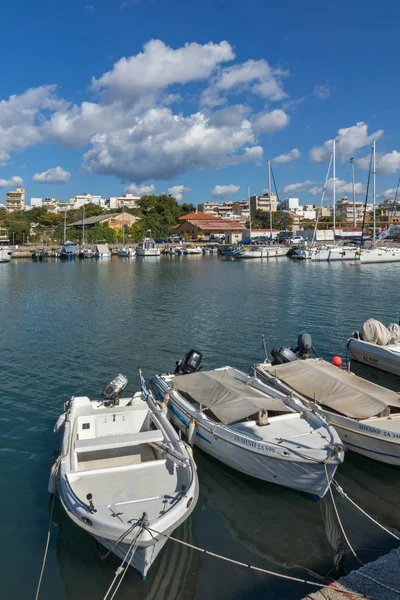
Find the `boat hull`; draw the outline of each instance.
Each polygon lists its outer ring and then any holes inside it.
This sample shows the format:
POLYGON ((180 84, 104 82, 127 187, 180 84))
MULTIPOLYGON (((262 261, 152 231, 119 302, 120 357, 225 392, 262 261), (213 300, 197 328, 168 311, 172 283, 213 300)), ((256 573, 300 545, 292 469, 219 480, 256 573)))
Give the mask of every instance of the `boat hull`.
POLYGON ((381 346, 353 338, 348 341, 348 350, 350 357, 358 362, 363 363, 375 368, 400 376, 400 352, 396 353, 391 351, 384 346, 381 346))
POLYGON ((0 248, 0 263, 7 263, 11 261, 12 256, 12 252, 11 248, 6 248, 2 247, 4 248, 0 248))
POLYGON ((360 255, 360 262, 364 264, 385 263, 396 262, 400 262, 400 248, 373 248, 371 249, 362 251, 360 255))
POLYGON ((359 250, 351 248, 346 248, 332 248, 317 250, 313 250, 311 253, 311 261, 318 262, 335 262, 354 261, 359 259, 359 250))

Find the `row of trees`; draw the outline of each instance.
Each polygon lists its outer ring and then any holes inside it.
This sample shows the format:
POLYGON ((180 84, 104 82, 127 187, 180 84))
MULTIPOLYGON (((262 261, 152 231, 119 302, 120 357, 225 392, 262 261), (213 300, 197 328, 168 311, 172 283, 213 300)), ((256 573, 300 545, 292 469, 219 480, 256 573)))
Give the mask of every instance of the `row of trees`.
MULTIPOLYGON (((290 213, 284 211, 283 218, 280 211, 271 211, 272 219, 272 229, 279 230, 284 230, 285 226, 287 231, 292 231, 293 225, 293 219, 290 213)), ((256 210, 255 216, 252 220, 252 229, 270 229, 270 213, 260 210, 256 210)), ((249 222, 247 222, 245 227, 249 227, 249 222)))
MULTIPOLYGON (((122 241, 124 236, 127 241, 138 242, 150 229, 154 237, 167 237, 170 233, 171 227, 175 225, 180 216, 195 211, 195 205, 185 203, 179 204, 173 197, 163 194, 158 196, 154 195, 144 196, 137 202, 137 208, 131 209, 126 208, 125 212, 136 216, 141 219, 123 232, 117 228, 110 228, 107 223, 99 223, 85 230, 85 241, 89 243, 104 242, 112 243, 122 241)), ((0 206, 0 222, 7 230, 9 238, 16 243, 34 242, 62 243, 64 235, 64 213, 51 213, 45 208, 34 208, 28 211, 17 211, 9 214, 5 208, 0 206)), ((69 226, 73 223, 82 221, 83 216, 88 217, 117 213, 122 213, 123 208, 108 210, 93 204, 89 204, 82 208, 66 212, 67 236, 69 240, 79 242, 83 238, 81 229, 69 226)))

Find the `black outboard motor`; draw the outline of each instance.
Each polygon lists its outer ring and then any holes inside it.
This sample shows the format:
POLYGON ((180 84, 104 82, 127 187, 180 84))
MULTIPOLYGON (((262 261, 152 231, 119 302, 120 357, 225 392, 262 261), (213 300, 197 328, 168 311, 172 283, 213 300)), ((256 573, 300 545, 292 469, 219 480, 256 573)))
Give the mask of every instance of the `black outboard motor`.
POLYGON ((181 360, 176 363, 175 375, 189 374, 197 372, 201 369, 202 355, 198 350, 190 349, 181 360))
POLYGON ((304 359, 309 357, 309 354, 312 349, 312 340, 311 335, 305 332, 301 332, 298 336, 297 348, 297 352, 300 359, 304 359))
POLYGON ((292 349, 282 347, 280 348, 275 348, 271 350, 272 362, 271 360, 273 366, 288 363, 297 360, 297 356, 292 349))

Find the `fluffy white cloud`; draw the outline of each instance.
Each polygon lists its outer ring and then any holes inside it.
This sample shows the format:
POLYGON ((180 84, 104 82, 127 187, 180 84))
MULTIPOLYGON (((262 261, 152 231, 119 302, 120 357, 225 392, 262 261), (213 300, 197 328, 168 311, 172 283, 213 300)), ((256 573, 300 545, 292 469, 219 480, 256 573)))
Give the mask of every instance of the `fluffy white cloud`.
POLYGON ((260 146, 255 146, 251 147, 245 147, 244 150, 245 153, 243 159, 243 163, 246 159, 251 160, 260 160, 263 156, 263 148, 260 146))
POLYGON ((396 188, 390 188, 377 195, 377 197, 387 199, 394 199, 394 198, 396 194, 396 188))
POLYGON ((236 186, 236 185, 231 184, 229 185, 216 185, 211 192, 212 196, 217 198, 221 198, 228 197, 240 191, 240 186, 236 186))
POLYGON ((290 119, 289 115, 285 111, 281 109, 276 109, 272 111, 265 113, 259 113, 256 117, 254 123, 254 127, 257 132, 262 133, 273 133, 282 129, 283 129, 289 125, 290 119))
POLYGON ((300 156, 300 152, 297 148, 293 148, 290 152, 286 154, 282 154, 272 159, 273 164, 278 165, 286 164, 290 162, 299 158, 300 156))
POLYGON ((289 73, 280 69, 273 69, 265 59, 259 60, 249 60, 244 63, 223 68, 219 73, 210 86, 205 91, 202 96, 203 105, 216 106, 225 102, 227 94, 240 92, 248 90, 261 97, 272 101, 278 101, 288 96, 282 89, 282 78, 289 73))
POLYGON ((306 180, 306 181, 287 185, 283 188, 283 192, 289 194, 295 193, 299 193, 303 191, 310 185, 316 183, 310 180, 306 180))
POLYGON ((10 158, 10 152, 15 151, 21 151, 41 141, 40 127, 47 114, 52 111, 60 109, 66 105, 64 101, 57 99, 55 95, 55 86, 44 86, 35 88, 31 88, 19 95, 12 95, 6 100, 4 99, 0 101, 0 165, 6 164, 10 158))
POLYGON ((207 79, 220 63, 233 60, 235 56, 232 48, 227 41, 223 41, 218 44, 210 43, 202 45, 197 43, 191 43, 177 49, 167 46, 160 40, 152 40, 144 44, 143 51, 135 56, 121 58, 114 66, 112 70, 104 74, 98 79, 92 78, 92 88, 103 92, 107 100, 126 99, 131 102, 142 97, 151 96, 155 93, 173 84, 180 84, 207 79))
POLYGON ((57 167, 49 169, 43 172, 39 173, 35 173, 33 176, 33 181, 39 183, 55 184, 64 183, 68 182, 71 178, 71 174, 58 165, 57 167))
POLYGON ((0 187, 16 187, 23 186, 24 182, 22 178, 18 176, 14 176, 9 179, 0 179, 0 187))
MULTIPOLYGON (((343 180, 336 178, 336 197, 341 196, 348 195, 352 195, 353 189, 352 182, 347 182, 343 180)), ((366 194, 366 185, 360 182, 356 182, 354 188, 355 186, 355 194, 366 194)), ((333 178, 330 178, 327 183, 326 192, 327 196, 332 196, 333 192, 333 178)), ((323 191, 323 187, 314 187, 309 190, 310 194, 314 196, 319 194, 323 191)))
MULTIPOLYGON (((382 153, 376 153, 376 171, 378 175, 394 174, 393 173, 400 169, 400 152, 393 150, 392 152, 384 154, 382 153)), ((370 162, 370 154, 357 161, 359 168, 363 170, 369 170, 370 162)))
POLYGON ((125 193, 129 193, 134 195, 137 196, 141 196, 154 194, 156 190, 156 188, 154 184, 148 185, 138 185, 134 183, 124 188, 125 193))
POLYGON ((169 194, 175 198, 177 202, 181 202, 183 200, 183 196, 184 192, 190 192, 191 188, 188 187, 183 185, 177 185, 171 187, 167 190, 169 194))
MULTIPOLYGON (((383 134, 383 130, 378 130, 368 136, 368 126, 363 122, 359 122, 351 127, 339 129, 336 138, 337 142, 336 149, 337 156, 343 159, 347 159, 351 157, 360 149, 380 138, 383 134)), ((329 160, 332 150, 332 140, 326 140, 322 146, 311 148, 309 159, 313 162, 323 162, 329 160)))

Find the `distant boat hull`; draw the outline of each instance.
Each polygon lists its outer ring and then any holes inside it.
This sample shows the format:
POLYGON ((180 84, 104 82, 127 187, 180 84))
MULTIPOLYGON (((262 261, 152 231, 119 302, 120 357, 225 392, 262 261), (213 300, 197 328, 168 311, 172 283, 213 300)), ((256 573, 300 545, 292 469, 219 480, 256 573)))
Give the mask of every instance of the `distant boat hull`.
POLYGON ((400 377, 400 344, 387 346, 381 346, 362 340, 351 338, 348 343, 348 351, 351 358, 359 362, 395 375, 400 377))
POLYGON ((1 248, 0 249, 0 263, 7 263, 11 261, 12 256, 12 252, 11 248, 7 247, 3 247, 1 248))
POLYGON ((360 263, 366 264, 381 263, 400 262, 400 248, 387 248, 373 248, 362 251, 360 255, 360 263))
POLYGON ((354 261, 359 259, 360 253, 358 248, 348 247, 343 246, 343 247, 338 246, 336 247, 316 249, 311 251, 311 261, 319 262, 354 261))

